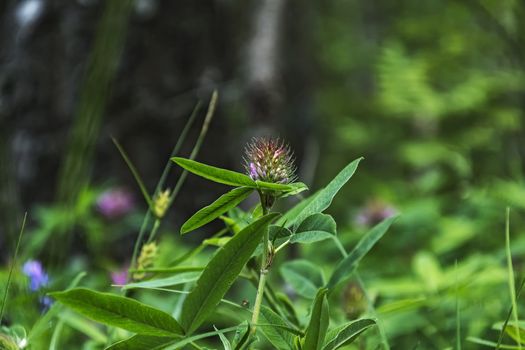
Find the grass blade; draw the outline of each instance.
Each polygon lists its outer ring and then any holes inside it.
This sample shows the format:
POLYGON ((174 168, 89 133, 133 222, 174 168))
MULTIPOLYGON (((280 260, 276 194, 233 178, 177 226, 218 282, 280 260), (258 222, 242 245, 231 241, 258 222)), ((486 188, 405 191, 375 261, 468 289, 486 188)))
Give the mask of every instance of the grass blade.
POLYGON ((9 271, 9 272, 3 299, 2 304, 0 311, 0 326, 2 323, 3 317, 8 296, 9 289, 12 277, 13 271, 16 265, 16 262, 18 255, 21 239, 24 231, 27 217, 27 211, 24 215, 21 228, 19 234, 12 265, 9 271))
POLYGON ((143 196, 147 203, 149 208, 152 208, 152 200, 139 174, 137 170, 126 153, 123 148, 120 144, 116 139, 112 137, 112 140, 131 172, 141 191, 143 196))

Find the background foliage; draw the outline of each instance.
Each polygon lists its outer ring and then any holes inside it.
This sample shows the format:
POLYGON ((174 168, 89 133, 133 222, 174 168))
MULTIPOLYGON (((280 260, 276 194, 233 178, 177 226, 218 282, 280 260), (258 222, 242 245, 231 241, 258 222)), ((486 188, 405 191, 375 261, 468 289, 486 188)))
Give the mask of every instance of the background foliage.
MULTIPOLYGON (((11 1, 1 2, 0 111, 0 254, 3 265, 0 281, 5 284, 24 210, 30 213, 18 263, 31 259, 41 259, 50 276, 49 290, 63 290, 80 271, 89 271, 82 284, 111 291, 110 273, 128 266, 145 205, 133 178, 109 137, 119 140, 144 179, 147 188, 152 191, 173 146, 198 100, 207 101, 214 87, 221 92, 217 112, 198 158, 208 164, 242 171, 242 145, 252 136, 269 132, 286 138, 296 152, 300 179, 314 190, 328 183, 347 162, 364 155, 359 171, 329 207, 342 241, 349 250, 386 209, 403 215, 359 267, 393 348, 443 349, 456 347, 458 308, 463 348, 479 347, 465 340, 469 336, 497 340, 496 322, 505 320, 510 304, 504 237, 505 206, 511 206, 511 251, 519 287, 525 243, 522 219, 525 207, 525 186, 523 182, 525 74, 525 4, 514 0, 338 1, 306 2, 298 0, 249 2, 211 1, 178 2, 155 0, 122 1, 118 6, 95 0, 64 3, 44 0, 11 1), (133 209, 117 219, 102 215, 96 201, 106 189, 121 187, 133 194, 133 209)), ((217 222, 186 237, 178 236, 179 227, 193 212, 216 199, 224 188, 190 176, 159 232, 160 246, 156 266, 163 266, 223 226, 217 222)), ((14 275, 6 323, 31 326, 40 315, 38 295, 28 293, 27 280, 20 271, 14 275), (35 308, 19 308, 32 302, 35 308)), ((338 253, 334 246, 326 242, 289 250, 289 258, 303 258, 331 272, 338 253)), ((79 326, 84 320, 68 314, 64 331, 65 346, 78 346, 78 329, 84 329, 83 345, 104 343, 99 328, 79 326)), ((359 290, 350 282, 338 302, 349 318, 360 314, 359 290)), ((138 299, 168 310, 177 306, 176 298, 150 292, 136 292, 138 299)), ((250 286, 239 286, 233 294, 240 301, 254 293, 250 286)), ((271 279, 285 287, 293 284, 274 269, 271 279)), ((189 137, 196 139, 201 126, 195 122, 189 137)), ((191 152, 191 142, 186 142, 180 153, 185 157, 191 152)), ((179 169, 167 181, 173 189, 179 169)), ((375 333, 371 332, 366 346, 372 346, 375 333)), ((203 264, 205 257, 198 257, 193 264, 203 264)), ((282 263, 280 272, 291 266, 282 263)))

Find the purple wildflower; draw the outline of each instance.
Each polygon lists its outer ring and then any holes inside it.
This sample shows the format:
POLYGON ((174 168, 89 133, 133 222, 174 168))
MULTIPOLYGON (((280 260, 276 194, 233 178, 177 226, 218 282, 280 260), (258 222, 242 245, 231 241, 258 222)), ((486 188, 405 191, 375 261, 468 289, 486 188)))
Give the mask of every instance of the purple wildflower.
POLYGON ((374 200, 367 203, 366 206, 359 211, 355 218, 356 223, 361 226, 371 226, 376 224, 396 214, 397 210, 392 206, 382 201, 378 200, 374 200))
POLYGON ((134 205, 134 199, 132 194, 128 191, 124 189, 120 188, 114 188, 116 189, 111 189, 104 192, 98 197, 97 202, 97 207, 99 212, 107 218, 111 219, 119 217, 128 213, 133 209, 134 205))
POLYGON ((128 280, 128 273, 127 268, 124 268, 119 270, 111 272, 111 279, 113 284, 118 285, 123 285, 127 284, 128 280))
POLYGON ((49 279, 47 274, 44 270, 41 263, 35 260, 28 260, 23 266, 23 273, 29 277, 30 283, 30 289, 33 291, 37 291, 43 287, 47 286, 49 279))
POLYGON ((258 180, 267 182, 287 184, 296 180, 293 154, 288 146, 282 141, 277 138, 264 138, 253 138, 251 143, 246 146, 245 153, 245 168, 248 175, 254 180, 258 180))

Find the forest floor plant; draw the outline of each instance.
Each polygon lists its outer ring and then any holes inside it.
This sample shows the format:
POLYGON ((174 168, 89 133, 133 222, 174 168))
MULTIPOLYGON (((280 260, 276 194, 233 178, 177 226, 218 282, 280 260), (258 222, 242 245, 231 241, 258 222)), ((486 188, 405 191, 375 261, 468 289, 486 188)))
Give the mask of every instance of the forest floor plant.
MULTIPOLYGON (((110 345, 107 349, 178 349, 188 345, 199 350, 210 343, 199 343, 216 335, 226 349, 245 349, 265 343, 258 336, 262 334, 274 349, 336 349, 352 342, 364 331, 377 324, 377 319, 369 318, 348 321, 330 328, 329 296, 344 282, 354 276, 359 262, 384 234, 395 219, 391 217, 380 223, 361 239, 351 252, 347 254, 336 233, 336 225, 332 216, 321 213, 330 206, 335 195, 354 173, 361 159, 351 162, 324 188, 302 201, 286 213, 271 212, 276 200, 303 192, 308 188, 296 179, 292 153, 283 142, 272 138, 255 139, 246 149, 245 166, 248 174, 240 173, 200 163, 190 159, 174 157, 173 161, 187 171, 214 182, 235 187, 212 203, 198 211, 181 226, 181 234, 187 234, 218 218, 222 218, 227 224, 227 230, 219 233, 215 242, 219 247, 204 267, 187 267, 180 265, 185 259, 178 259, 177 263, 165 268, 142 268, 140 272, 152 273, 167 272, 169 277, 132 283, 122 287, 125 291, 137 288, 157 290, 181 294, 182 306, 178 320, 167 313, 127 297, 81 288, 51 294, 55 299, 72 309, 96 321, 135 333, 130 337, 110 345), (302 319, 296 315, 302 314, 285 293, 276 293, 275 288, 267 283, 268 273, 277 254, 290 244, 310 244, 323 240, 333 240, 342 252, 342 257, 328 280, 312 278, 301 266, 291 271, 288 277, 313 285, 315 289, 311 294, 310 316, 302 319), (252 311, 223 298, 238 278, 251 280, 258 287, 252 311), (245 311, 248 317, 238 324, 219 330, 209 323, 220 304, 245 311), (249 212, 242 212, 242 218, 224 215, 231 212, 253 192, 258 194, 260 203, 249 212), (189 291, 167 288, 179 284, 194 285, 189 291), (229 332, 237 332, 233 340, 225 336, 229 332), (260 255, 260 263, 255 262, 260 255), (227 231, 232 235, 224 236, 227 231)), ((241 313, 232 310, 233 318, 241 313)), ((312 264, 314 275, 319 270, 312 264)), ((300 281, 294 287, 301 289, 300 281)), ((385 337, 384 346, 389 347, 385 337)))
MULTIPOLYGON (((122 293, 103 293, 93 289, 76 287, 84 274, 79 275, 67 290, 50 294, 57 302, 41 317, 47 323, 66 306, 81 315, 108 326, 106 335, 96 329, 92 332, 108 350, 129 349, 202 349, 221 344, 224 349, 272 348, 277 349, 334 350, 352 343, 367 330, 377 325, 383 349, 389 349, 388 340, 357 270, 360 261, 384 235, 396 217, 387 218, 375 226, 348 252, 337 235, 337 226, 333 217, 324 213, 338 192, 353 176, 362 158, 354 160, 323 188, 283 213, 273 211, 276 201, 309 190, 304 183, 298 182, 292 152, 283 141, 275 138, 255 138, 246 148, 244 163, 246 174, 207 165, 194 160, 201 145, 215 108, 217 96, 214 92, 200 136, 189 158, 172 157, 179 151, 180 143, 175 146, 171 160, 184 169, 173 191, 163 190, 170 167, 169 163, 151 197, 147 191, 137 171, 120 145, 115 143, 138 183, 148 205, 148 210, 137 238, 128 275, 128 283, 120 286, 122 293), (174 259, 169 266, 159 267, 154 264, 157 254, 156 235, 164 217, 181 187, 188 172, 217 183, 234 187, 209 205, 199 210, 182 225, 180 231, 182 235, 196 230, 216 219, 224 220, 224 228, 192 250, 174 259), (291 260, 282 264, 280 271, 291 292, 270 282, 269 273, 278 256, 286 258, 284 249, 294 244, 315 244, 330 240, 342 255, 326 280, 321 268, 306 260, 291 260), (330 308, 341 288, 353 277, 367 296, 369 318, 351 319, 342 316, 337 307, 330 308), (160 309, 139 301, 131 292, 140 289, 165 293, 176 298, 176 307, 170 313, 167 306, 160 309), (241 281, 249 281, 256 289, 253 308, 249 308, 250 302, 237 303, 228 299, 228 293, 234 283, 241 287, 241 281), (201 261, 209 245, 218 247, 204 266, 183 265, 191 260, 201 261), (249 211, 243 211, 238 206, 253 193, 258 195, 259 203, 249 211), (225 309, 226 317, 218 317, 225 309), (216 328, 219 324, 227 327, 216 328)), ((61 316, 53 331, 50 348, 58 349, 65 318, 61 316)), ((34 327, 40 332, 44 326, 40 323, 34 327)), ((185 137, 188 125, 180 138, 185 137)))

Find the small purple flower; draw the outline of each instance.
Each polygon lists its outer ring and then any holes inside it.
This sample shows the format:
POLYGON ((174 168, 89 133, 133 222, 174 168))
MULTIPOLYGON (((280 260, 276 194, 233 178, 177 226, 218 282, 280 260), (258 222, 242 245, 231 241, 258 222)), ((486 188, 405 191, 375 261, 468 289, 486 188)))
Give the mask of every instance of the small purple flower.
POLYGON ((47 274, 44 270, 41 263, 35 260, 28 260, 23 266, 23 273, 30 278, 30 289, 33 291, 37 291, 43 287, 47 286, 48 282, 49 282, 49 278, 47 274))
POLYGON ((247 173, 253 180, 257 180, 274 183, 279 183, 286 184, 295 181, 296 177, 295 173, 296 169, 294 163, 293 154, 290 149, 285 143, 277 138, 269 138, 264 137, 260 138, 253 138, 251 143, 248 144, 245 150, 245 168, 247 173))
POLYGON ((113 284, 116 285, 123 285, 127 284, 128 280, 128 272, 126 268, 123 268, 123 269, 116 271, 111 272, 111 279, 113 284))
POLYGON ((107 218, 112 219, 122 216, 128 213, 133 209, 134 205, 134 199, 132 194, 128 191, 124 189, 120 188, 114 188, 116 189, 111 189, 104 192, 99 196, 96 203, 98 211, 107 218))
POLYGON ((355 217, 355 222, 360 226, 371 226, 376 224, 396 214, 397 210, 392 206, 382 201, 378 200, 374 200, 367 203, 365 207, 361 209, 355 217))

